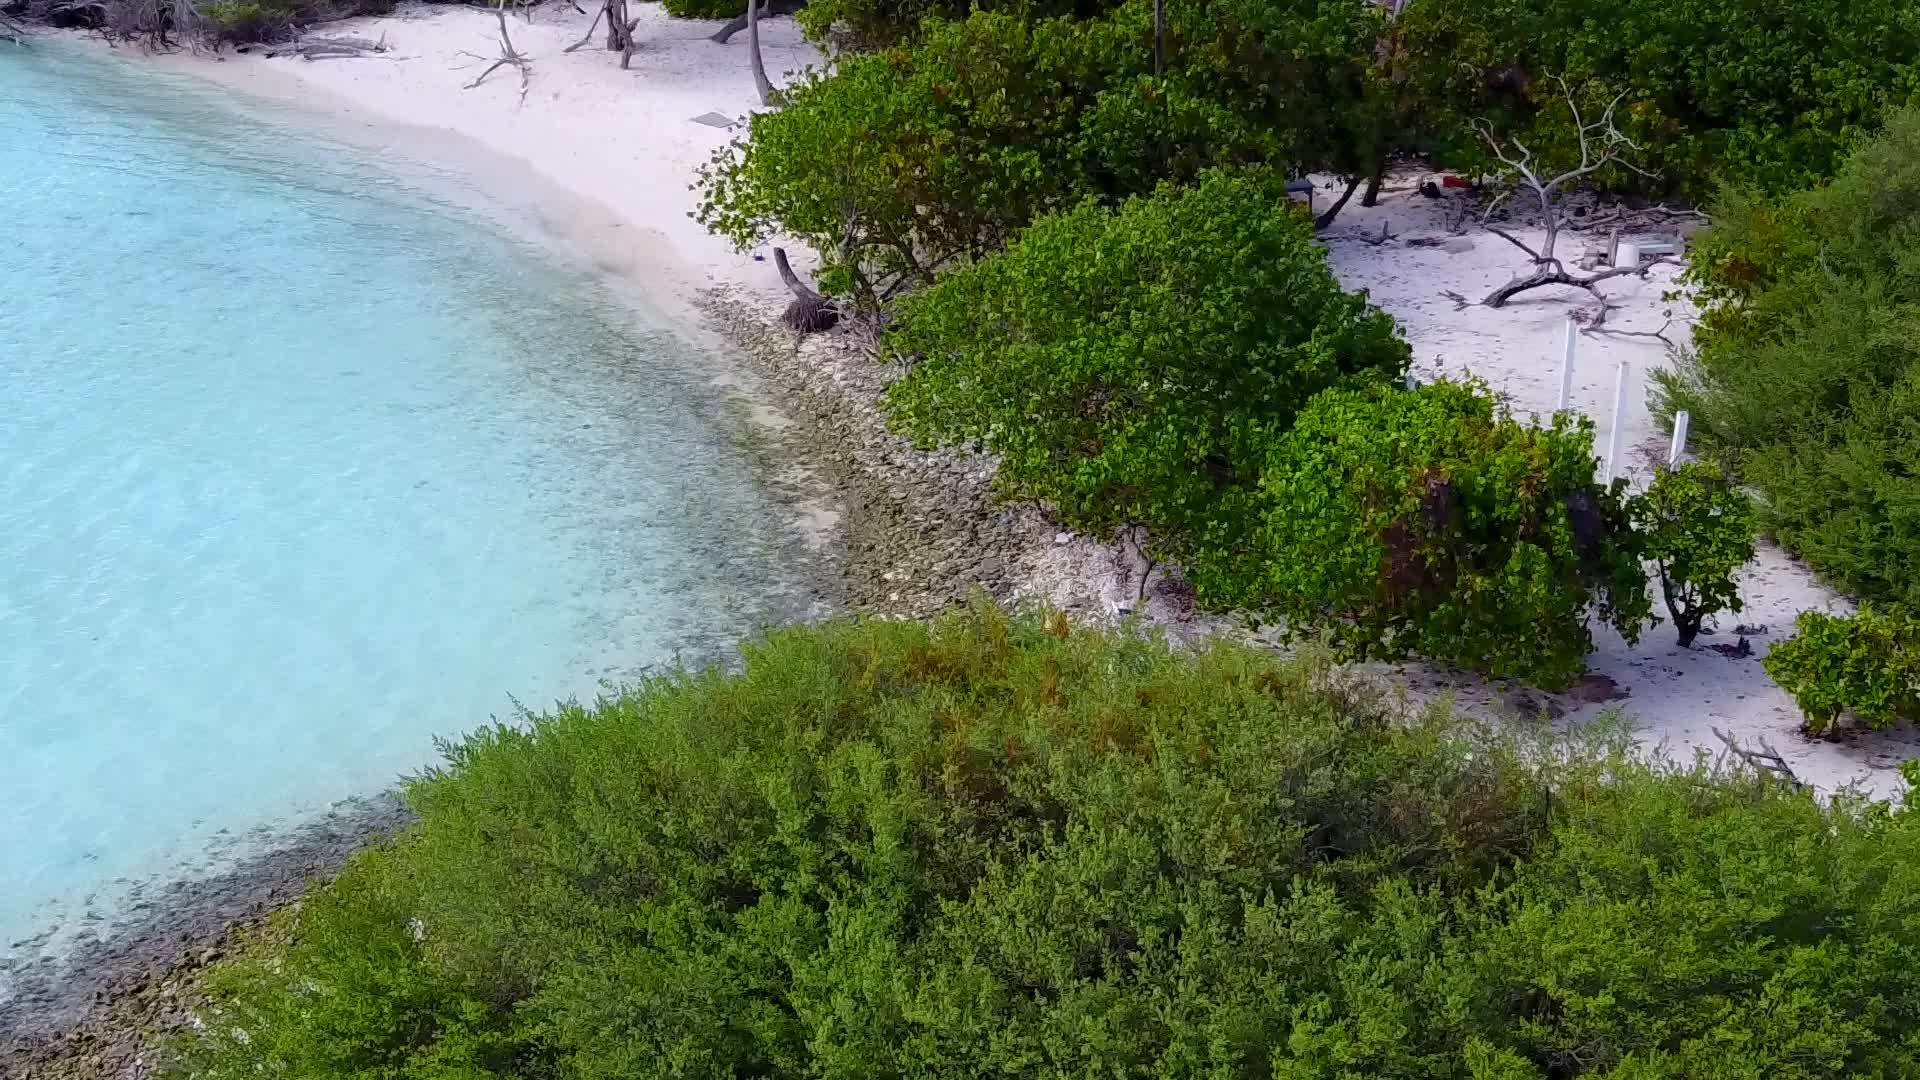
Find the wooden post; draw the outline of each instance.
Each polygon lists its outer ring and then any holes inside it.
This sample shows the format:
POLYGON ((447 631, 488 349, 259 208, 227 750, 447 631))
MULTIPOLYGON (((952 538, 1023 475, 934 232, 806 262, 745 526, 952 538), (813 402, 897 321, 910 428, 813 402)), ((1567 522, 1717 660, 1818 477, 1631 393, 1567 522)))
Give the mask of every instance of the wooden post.
POLYGON ((1611 484, 1616 474, 1622 440, 1625 393, 1629 375, 1629 363, 1623 359, 1619 364, 1613 405, 1611 430, 1609 434, 1603 479, 1603 484, 1611 484))
POLYGON ((1578 328, 1570 317, 1565 324, 1564 348, 1561 366, 1556 412, 1565 411, 1569 406, 1578 328))
POLYGON ((1684 409, 1675 413, 1668 463, 1669 468, 1676 467, 1681 456, 1685 451, 1690 421, 1690 413, 1684 409))

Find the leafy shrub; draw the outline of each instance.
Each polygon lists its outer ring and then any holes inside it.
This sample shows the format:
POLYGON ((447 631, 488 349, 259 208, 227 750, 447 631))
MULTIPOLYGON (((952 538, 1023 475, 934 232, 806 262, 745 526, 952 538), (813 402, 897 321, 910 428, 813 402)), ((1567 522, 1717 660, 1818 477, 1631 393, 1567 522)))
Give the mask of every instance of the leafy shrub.
POLYGON ((854 49, 885 48, 913 40, 929 15, 951 20, 965 19, 972 10, 999 12, 1031 21, 1055 17, 1091 18, 1117 5, 1113 0, 971 0, 808 0, 796 17, 811 39, 822 43, 832 40, 854 49))
POLYGON ((1072 205, 1092 190, 1074 147, 1080 118, 1107 79, 1090 61, 1083 27, 1065 19, 1032 23, 1013 15, 978 13, 962 22, 935 21, 914 47, 846 57, 829 73, 816 72, 786 90, 783 109, 754 116, 748 139, 722 149, 702 174, 705 191, 698 216, 712 229, 746 248, 779 230, 794 235, 822 255, 822 289, 872 304, 903 288, 926 285, 941 268, 995 251, 1039 213, 1072 205))
POLYGON ((1920 457, 1920 347, 1920 109, 1896 117, 1883 137, 1863 148, 1831 185, 1774 200, 1736 193, 1728 198, 1690 255, 1689 276, 1711 305, 1688 357, 1659 383, 1661 409, 1689 409, 1701 442, 1760 493, 1762 525, 1834 583, 1872 600, 1920 603, 1920 482, 1911 465, 1920 457))
POLYGON ((398 843, 366 855, 282 924, 292 938, 226 968, 204 1031, 181 1045, 172 1076, 228 1078, 984 1077, 1767 1078, 1906 1077, 1920 1042, 1920 981, 1912 928, 1920 918, 1920 815, 1821 802, 1763 778, 1639 766, 1617 746, 1524 747, 1438 714, 1399 716, 1314 664, 1286 663, 1225 643, 1177 653, 1160 642, 972 609, 934 623, 850 622, 778 631, 747 649, 742 671, 663 676, 608 701, 478 733, 450 749, 447 766, 411 785, 420 823, 398 843))
POLYGON ((1211 174, 1193 189, 1166 188, 1112 211, 1092 204, 1038 222, 1003 254, 960 271, 901 303, 884 343, 890 354, 914 362, 886 399, 898 426, 925 443, 978 440, 999 456, 998 487, 1006 498, 1043 500, 1069 525, 1102 534, 1124 525, 1144 525, 1158 555, 1175 559, 1227 502, 1226 494, 1253 484, 1267 445, 1315 392, 1346 380, 1392 380, 1404 373, 1410 355, 1389 317, 1337 284, 1304 218, 1263 177, 1211 174))
POLYGON ((238 40, 257 40, 266 35, 273 24, 283 25, 291 21, 293 14, 291 6, 269 9, 251 0, 220 0, 202 9, 202 14, 222 37, 238 40))
POLYGON ((663 5, 669 14, 679 17, 711 19, 729 19, 745 13, 746 9, 745 0, 663 0, 663 5))
POLYGON ((1633 501, 1633 520, 1643 539, 1646 557, 1655 563, 1665 602, 1676 628, 1680 647, 1690 647, 1707 617, 1722 611, 1739 612, 1743 607, 1734 575, 1754 558, 1752 502, 1727 482, 1718 469, 1701 461, 1658 471, 1648 490, 1633 501))
POLYGON ((1019 9, 976 12, 962 21, 928 18, 916 39, 881 52, 843 57, 831 72, 816 72, 787 91, 786 108, 754 117, 747 140, 723 148, 702 173, 701 221, 744 248, 784 230, 811 246, 823 260, 822 288, 870 306, 933 281, 937 272, 991 255, 1038 216, 1071 207, 1089 195, 1113 203, 1167 183, 1190 183, 1211 168, 1268 165, 1284 170, 1376 165, 1367 55, 1382 18, 1368 0, 1297 0, 1172 6, 1169 35, 1177 44, 1163 76, 1154 76, 1151 4, 1135 0, 1101 19, 1030 19, 1019 9))
POLYGON ((1582 673, 1593 644, 1587 618, 1591 607, 1632 642, 1650 611, 1647 584, 1623 496, 1624 480, 1607 489, 1595 482, 1591 421, 1560 413, 1547 428, 1534 427, 1501 412, 1482 385, 1441 381, 1411 391, 1387 388, 1329 390, 1315 398, 1267 455, 1243 514, 1254 523, 1245 533, 1223 529, 1211 535, 1188 571, 1203 601, 1285 620, 1290 635, 1325 634, 1344 656, 1399 659, 1413 654, 1556 688, 1582 673))
POLYGON ((1396 66, 1428 109, 1440 149, 1470 167, 1478 157, 1463 120, 1483 116, 1539 152, 1568 143, 1573 133, 1551 76, 1564 77, 1592 101, 1623 91, 1634 105, 1620 117, 1623 130, 1645 150, 1642 164, 1660 174, 1654 181, 1623 171, 1604 178, 1621 187, 1706 197, 1721 179, 1753 183, 1781 191, 1831 176, 1854 145, 1880 127, 1886 112, 1920 91, 1920 10, 1906 0, 1865 0, 1788 10, 1771 0, 1418 0, 1399 15, 1394 39, 1402 60, 1396 66))
POLYGON ((1797 620, 1798 635, 1774 645, 1762 662, 1771 677, 1797 701, 1811 730, 1824 732, 1846 711, 1875 728, 1885 728, 1899 721, 1920 718, 1920 622, 1900 608, 1868 608, 1851 617, 1838 617, 1811 610, 1801 612, 1797 620))

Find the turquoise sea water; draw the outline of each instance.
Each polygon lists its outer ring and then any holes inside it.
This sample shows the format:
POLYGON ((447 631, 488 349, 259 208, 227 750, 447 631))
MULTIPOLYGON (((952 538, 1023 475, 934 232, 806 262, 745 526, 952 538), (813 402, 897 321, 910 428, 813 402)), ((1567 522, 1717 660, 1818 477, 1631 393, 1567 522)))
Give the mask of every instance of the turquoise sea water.
POLYGON ((595 688, 677 655, 706 655, 784 609, 779 567, 790 535, 710 385, 716 361, 645 325, 597 284, 404 183, 381 164, 230 109, 216 92, 57 44, 0 53, 0 189, 9 199, 0 231, 0 955, 55 928, 108 922, 130 883, 188 872, 229 851, 234 839, 384 786, 433 759, 432 737, 595 688))

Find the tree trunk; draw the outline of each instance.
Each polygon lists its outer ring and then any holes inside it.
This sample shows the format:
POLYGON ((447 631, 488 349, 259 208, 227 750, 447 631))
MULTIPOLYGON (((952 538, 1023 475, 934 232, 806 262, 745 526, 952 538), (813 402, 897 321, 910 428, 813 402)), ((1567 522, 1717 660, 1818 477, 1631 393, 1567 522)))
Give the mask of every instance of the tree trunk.
POLYGON ((783 313, 782 321, 791 328, 802 332, 830 330, 839 322, 839 310, 832 302, 802 281, 792 268, 784 249, 776 247, 773 251, 776 268, 783 282, 796 298, 783 313))
POLYGON ((1330 226, 1357 190, 1362 182, 1360 177, 1354 177, 1349 180, 1344 191, 1337 201, 1327 210, 1317 217, 1315 221, 1315 229, 1323 230, 1330 226))
POLYGON ((607 21, 607 50, 630 55, 632 44, 631 25, 627 12, 627 0, 603 0, 607 21))
POLYGON ((749 17, 744 13, 727 22, 721 29, 711 36, 709 40, 722 45, 728 44, 732 36, 747 28, 749 17))
POLYGON ((774 89, 766 73, 759 38, 759 19, 761 10, 765 7, 766 0, 748 0, 748 30, 752 69, 760 100, 763 106, 773 104, 774 89))
POLYGON ((1373 174, 1368 181, 1366 190, 1362 199, 1362 207, 1371 208, 1377 205, 1379 194, 1383 184, 1386 167, 1383 161, 1376 168, 1373 174))
POLYGON ((1155 0, 1154 5, 1154 75, 1159 78, 1164 75, 1165 59, 1165 0, 1155 0))

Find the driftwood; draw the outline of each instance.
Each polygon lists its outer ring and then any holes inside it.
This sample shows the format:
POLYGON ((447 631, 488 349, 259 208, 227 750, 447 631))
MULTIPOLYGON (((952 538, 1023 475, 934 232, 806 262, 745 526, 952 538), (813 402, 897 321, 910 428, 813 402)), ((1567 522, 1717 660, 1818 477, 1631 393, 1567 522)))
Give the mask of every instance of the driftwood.
MULTIPOLYGON (((603 0, 602 4, 595 10, 594 17, 582 38, 562 50, 567 55, 591 44, 595 33, 604 17, 608 27, 606 42, 606 50, 621 52, 621 69, 628 69, 635 47, 634 30, 638 24, 638 19, 627 17, 626 0, 603 0)), ((576 11, 586 13, 575 4, 576 11)))
MULTIPOLYGON (((517 69, 521 75, 520 98, 523 103, 530 84, 531 60, 517 50, 511 41, 505 13, 507 0, 498 0, 495 8, 501 45, 501 56, 495 59, 470 83, 465 85, 462 89, 472 89, 478 87, 492 73, 502 67, 511 66, 517 69)), ((463 52, 463 54, 483 61, 487 59, 476 54, 463 52)))
POLYGON ((606 11, 606 7, 604 3, 594 11, 594 18, 580 40, 568 46, 562 50, 564 54, 570 54, 590 44, 600 22, 606 11))
POLYGON ((1757 770, 1777 776, 1797 790, 1807 790, 1809 785, 1799 779, 1780 753, 1763 738, 1759 740, 1759 750, 1742 747, 1732 736, 1718 728, 1712 728, 1713 733, 1727 748, 1731 754, 1757 770))
POLYGON ((396 57, 384 56, 392 50, 384 35, 377 41, 352 37, 305 37, 266 49, 265 55, 270 58, 298 56, 309 61, 332 58, 378 57, 392 60, 396 57))
POLYGON ((788 327, 804 332, 817 332, 831 329, 839 323, 840 313, 835 303, 803 282, 792 268, 784 249, 776 247, 773 252, 775 264, 783 282, 796 298, 783 312, 782 320, 788 327))
POLYGON ((603 0, 607 24, 606 49, 621 53, 620 66, 622 70, 629 69, 635 46, 633 33, 638 21, 628 15, 627 0, 603 0))
POLYGON ((1605 271, 1581 275, 1570 273, 1554 250, 1560 234, 1570 222, 1564 201, 1567 186, 1613 164, 1647 177, 1656 175, 1627 160, 1626 153, 1640 149, 1615 126, 1614 113, 1626 94, 1617 95, 1593 123, 1584 122, 1570 87, 1561 79, 1562 90, 1575 122, 1580 151, 1580 165, 1544 180, 1536 167, 1532 151, 1516 138, 1505 141, 1496 136, 1488 122, 1476 119, 1474 127, 1495 157, 1518 178, 1519 186, 1533 195, 1547 233, 1538 248, 1523 241, 1509 231, 1491 224, 1491 216, 1507 195, 1495 199, 1482 214, 1481 227, 1525 252, 1535 268, 1495 289, 1480 303, 1497 309, 1521 293, 1554 284, 1584 289, 1602 301, 1602 322, 1605 300, 1595 287, 1601 281, 1628 275, 1644 276, 1650 267, 1669 260, 1665 255, 1627 267, 1612 267, 1605 271))

